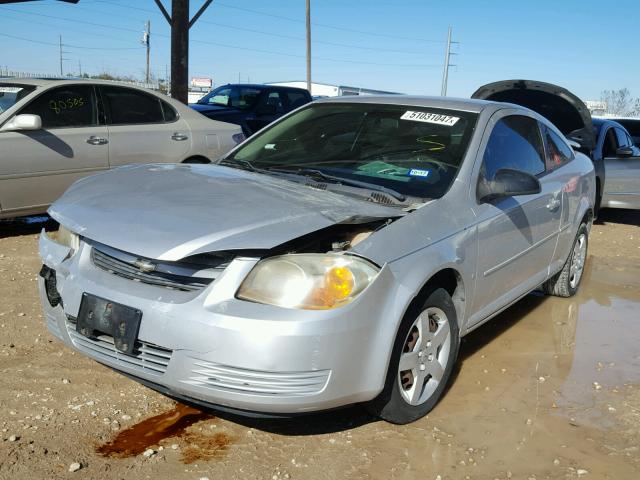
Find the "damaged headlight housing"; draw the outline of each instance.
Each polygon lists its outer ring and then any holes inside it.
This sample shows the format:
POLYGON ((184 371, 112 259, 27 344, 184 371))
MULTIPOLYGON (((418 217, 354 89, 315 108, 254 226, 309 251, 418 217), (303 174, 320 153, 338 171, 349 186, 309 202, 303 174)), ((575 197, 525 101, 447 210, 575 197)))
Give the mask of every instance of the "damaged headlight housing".
POLYGON ((259 261, 243 282, 235 296, 241 299, 288 308, 317 310, 334 308, 347 304, 357 297, 375 278, 379 271, 378 267, 365 260, 355 256, 332 254, 290 254, 266 259, 259 261))
POLYGON ((67 247, 71 249, 70 255, 72 255, 79 249, 79 245, 80 241, 79 236, 67 228, 60 224, 58 231, 50 232, 47 233, 50 239, 59 244, 63 246, 67 247))

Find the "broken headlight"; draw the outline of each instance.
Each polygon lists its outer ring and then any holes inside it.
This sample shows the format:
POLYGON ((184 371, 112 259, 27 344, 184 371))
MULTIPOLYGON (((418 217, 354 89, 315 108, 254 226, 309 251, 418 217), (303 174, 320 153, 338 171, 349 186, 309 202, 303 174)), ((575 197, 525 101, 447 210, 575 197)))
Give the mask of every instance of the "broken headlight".
POLYGON ((47 234, 51 240, 63 246, 67 247, 71 249, 70 256, 74 254, 79 248, 80 239, 78 235, 73 232, 62 225, 60 225, 58 230, 53 232, 48 232, 47 234))
POLYGON ((375 278, 379 271, 378 267, 359 257, 333 254, 290 254, 266 259, 259 261, 243 282, 235 296, 241 299, 288 308, 305 309, 331 309, 347 304, 357 297, 375 278))

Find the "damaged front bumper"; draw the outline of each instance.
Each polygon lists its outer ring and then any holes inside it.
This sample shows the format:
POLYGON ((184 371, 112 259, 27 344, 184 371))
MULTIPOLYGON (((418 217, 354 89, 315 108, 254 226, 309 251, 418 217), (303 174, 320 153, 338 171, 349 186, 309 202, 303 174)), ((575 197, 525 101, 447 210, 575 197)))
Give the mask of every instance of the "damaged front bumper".
POLYGON ((39 242, 40 252, 44 265, 38 280, 47 326, 53 335, 69 346, 98 361, 171 396, 192 400, 197 403, 240 410, 276 414, 291 414, 328 409, 373 399, 382 389, 390 354, 389 334, 395 336, 396 319, 401 318, 394 300, 403 295, 389 268, 384 266, 375 281, 353 302, 337 309, 317 311, 288 309, 238 300, 234 296, 239 285, 258 260, 251 258, 235 258, 211 284, 198 291, 181 291, 137 282, 117 276, 94 265, 91 254, 92 246, 83 241, 76 253, 52 241, 43 231, 39 242), (129 356, 115 349, 113 338, 106 335, 88 338, 76 331, 76 320, 84 292, 143 311, 135 349, 129 356))

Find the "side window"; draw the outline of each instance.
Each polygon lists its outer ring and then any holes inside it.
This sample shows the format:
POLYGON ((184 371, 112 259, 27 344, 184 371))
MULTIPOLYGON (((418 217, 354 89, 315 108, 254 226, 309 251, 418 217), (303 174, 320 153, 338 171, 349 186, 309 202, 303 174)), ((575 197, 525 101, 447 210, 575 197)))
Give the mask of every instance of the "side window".
POLYGON ((497 170, 504 168, 520 170, 535 175, 542 174, 545 170, 544 150, 537 120, 524 116, 515 115, 502 118, 497 122, 491 134, 483 157, 482 174, 485 180, 493 180, 497 170))
POLYGON ((289 104, 288 111, 293 110, 307 103, 308 98, 304 93, 291 91, 286 93, 288 100, 289 104))
POLYGON ((283 114, 285 111, 283 100, 280 93, 276 91, 269 91, 262 97, 261 104, 263 105, 267 105, 275 107, 276 114, 283 114))
POLYGON ((35 114, 41 117, 43 129, 49 129, 73 127, 84 127, 96 125, 97 121, 93 87, 89 85, 72 85, 54 88, 44 93, 25 106, 19 113, 24 114, 35 114))
POLYGON ((177 120, 178 116, 178 115, 175 109, 170 105, 167 102, 161 101, 161 104, 164 116, 164 121, 167 122, 173 122, 177 120))
POLYGON ((110 86, 103 86, 102 92, 110 117, 110 123, 114 125, 156 123, 160 123, 164 122, 164 117, 160 99, 152 95, 142 92, 124 87, 110 86))
POLYGON ((558 135, 553 131, 545 126, 542 126, 543 130, 547 149, 546 165, 546 169, 550 171, 556 169, 565 164, 574 158, 574 153, 570 146, 558 135))
POLYGON ((616 151, 618 147, 618 140, 614 128, 609 128, 605 135, 603 147, 603 157, 616 157, 616 151))

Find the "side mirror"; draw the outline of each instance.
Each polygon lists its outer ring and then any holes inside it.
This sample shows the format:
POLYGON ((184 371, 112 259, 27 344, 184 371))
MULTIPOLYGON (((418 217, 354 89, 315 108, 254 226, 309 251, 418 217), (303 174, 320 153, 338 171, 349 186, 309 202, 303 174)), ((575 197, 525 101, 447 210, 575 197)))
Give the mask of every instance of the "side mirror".
POLYGON ((277 108, 275 105, 269 104, 266 104, 259 106, 255 112, 261 115, 275 115, 277 112, 277 108))
POLYGON ((618 147, 616 151, 616 156, 626 158, 624 157, 629 157, 633 156, 634 152, 633 148, 631 147, 618 147))
POLYGON ((25 114, 21 114, 14 117, 1 128, 0 127, 0 131, 27 131, 38 130, 42 128, 42 123, 41 119, 39 115, 25 114))
POLYGON ((541 186, 539 181, 535 176, 519 170, 504 168, 497 171, 492 181, 485 182, 481 182, 478 187, 479 200, 486 201, 498 198, 541 193, 541 186))

